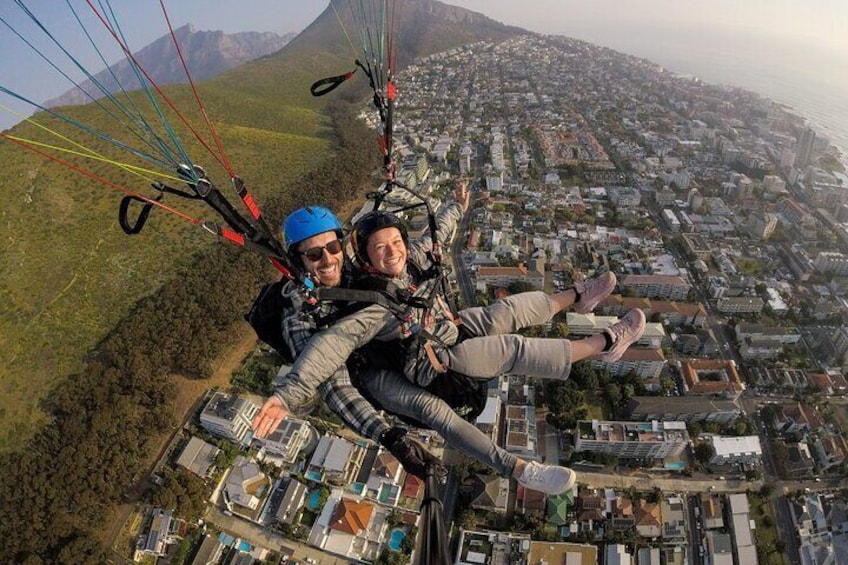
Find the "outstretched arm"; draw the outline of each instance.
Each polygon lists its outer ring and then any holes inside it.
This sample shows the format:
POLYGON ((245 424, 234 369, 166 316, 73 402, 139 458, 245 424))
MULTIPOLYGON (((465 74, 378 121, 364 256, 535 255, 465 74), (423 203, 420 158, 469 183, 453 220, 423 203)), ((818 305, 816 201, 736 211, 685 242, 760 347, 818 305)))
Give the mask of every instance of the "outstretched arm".
MULTIPOLYGON (((454 192, 454 200, 443 207, 436 216, 436 236, 439 243, 444 244, 455 228, 469 206, 470 194, 465 183, 461 182, 457 186, 454 192)), ((409 243, 409 256, 420 265, 426 264, 426 253, 432 250, 433 245, 432 236, 429 232, 424 236, 409 243)))
POLYGON ((344 366, 349 356, 357 349, 368 343, 384 329, 395 322, 393 315, 381 306, 372 305, 340 320, 331 327, 313 336, 297 360, 274 393, 290 411, 295 412, 300 407, 309 404, 316 395, 318 387, 344 366))

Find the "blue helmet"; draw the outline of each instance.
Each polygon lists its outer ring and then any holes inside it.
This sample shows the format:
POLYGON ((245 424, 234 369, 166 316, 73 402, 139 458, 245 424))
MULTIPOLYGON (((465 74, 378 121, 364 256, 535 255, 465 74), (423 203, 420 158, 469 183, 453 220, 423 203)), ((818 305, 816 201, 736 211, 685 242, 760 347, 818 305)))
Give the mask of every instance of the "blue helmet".
POLYGON ((319 206, 307 206, 296 210, 287 216, 281 227, 286 249, 292 257, 296 258, 297 254, 292 252, 294 246, 303 241, 319 234, 331 231, 336 232, 339 238, 344 237, 341 224, 333 212, 326 208, 319 206))

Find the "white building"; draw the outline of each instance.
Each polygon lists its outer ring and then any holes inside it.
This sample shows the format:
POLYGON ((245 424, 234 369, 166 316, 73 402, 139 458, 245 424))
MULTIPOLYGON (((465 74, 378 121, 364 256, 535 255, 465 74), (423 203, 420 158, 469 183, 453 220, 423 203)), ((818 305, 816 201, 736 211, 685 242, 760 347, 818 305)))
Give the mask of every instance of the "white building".
POLYGON ((260 409, 250 400, 219 391, 214 394, 201 413, 200 418, 201 426, 214 435, 226 438, 243 445, 248 445, 252 437, 251 424, 254 417, 260 409))
POLYGON ((296 462, 299 453, 312 441, 317 441, 318 433, 308 422, 293 418, 287 418, 281 422, 277 429, 261 441, 264 451, 272 456, 278 457, 281 461, 290 465, 296 462))
POLYGON ((679 455, 688 443, 689 439, 685 422, 621 422, 592 420, 594 421, 580 421, 577 426, 576 451, 589 451, 608 454, 625 458, 642 458, 659 459, 679 455))
POLYGON ((714 454, 710 461, 712 464, 729 464, 736 463, 756 465, 760 462, 762 455, 762 450, 758 436, 743 436, 739 437, 727 436, 717 436, 712 436, 712 442, 714 454))

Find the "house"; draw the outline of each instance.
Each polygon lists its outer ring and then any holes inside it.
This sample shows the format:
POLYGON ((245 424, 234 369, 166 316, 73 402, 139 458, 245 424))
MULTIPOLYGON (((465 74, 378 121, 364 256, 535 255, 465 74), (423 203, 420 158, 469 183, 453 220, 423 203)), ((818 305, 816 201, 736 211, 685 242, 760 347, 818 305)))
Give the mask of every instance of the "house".
POLYGON ((250 400, 226 393, 218 390, 212 396, 203 409, 200 416, 200 423, 202 427, 214 435, 228 439, 243 446, 247 446, 252 438, 251 424, 254 417, 259 412, 259 407, 250 400))
POLYGON ((342 438, 332 438, 324 435, 319 441, 307 468, 306 477, 318 481, 324 481, 337 486, 352 484, 360 469, 365 456, 365 449, 355 445, 342 438))
POLYGON ((366 482, 366 496, 382 502, 391 506, 397 504, 400 496, 404 472, 398 460, 390 453, 382 450, 377 457, 366 482))
POLYGON ((559 495, 547 497, 546 506, 546 517, 548 524, 558 527, 568 524, 568 516, 569 508, 574 506, 575 501, 574 496, 574 489, 565 493, 559 495))
POLYGON ((208 477, 211 469, 213 468, 216 457, 220 450, 216 447, 196 437, 191 437, 181 452, 175 463, 176 466, 183 468, 202 478, 208 477))
POLYGON ((626 546, 622 544, 606 544, 604 552, 604 565, 631 565, 633 560, 632 555, 627 550, 626 546))
POLYGON ((824 421, 819 414, 815 407, 798 402, 797 403, 780 405, 777 410, 775 421, 775 428, 781 433, 786 434, 790 434, 802 432, 809 432, 817 430, 824 426, 824 421))
POLYGON ((611 513, 611 527, 615 530, 629 530, 635 527, 635 516, 632 501, 629 497, 623 496, 619 496, 612 502, 611 513))
POLYGON ((660 536, 662 532, 662 523, 661 508, 659 502, 649 502, 642 498, 636 505, 634 513, 636 530, 640 536, 650 538, 656 538, 660 536))
POLYGON ((810 452, 809 445, 805 442, 790 442, 781 441, 777 444, 785 450, 785 457, 781 458, 785 473, 789 476, 794 478, 805 477, 809 477, 812 473, 815 467, 815 461, 810 452))
POLYGON ((416 501, 423 498, 424 490, 424 486, 423 481, 414 475, 410 474, 407 474, 403 485, 402 494, 405 497, 416 501))
POLYGON ((167 555, 169 546, 178 542, 184 536, 185 523, 173 517, 171 512, 155 507, 146 521, 144 529, 137 542, 134 557, 134 561, 139 561, 146 557, 162 557, 167 555))
POLYGON ((306 486, 302 483, 292 478, 281 484, 283 492, 279 505, 275 513, 275 518, 277 522, 284 524, 293 525, 298 511, 303 507, 307 492, 306 486))
POLYGON ((468 493, 472 496, 471 508, 503 514, 506 513, 506 508, 509 492, 509 480, 503 477, 477 474, 466 478, 461 487, 463 491, 468 493))
POLYGON ((836 435, 828 435, 815 441, 813 445, 817 461, 824 471, 832 467, 842 465, 846 459, 846 452, 848 452, 844 438, 836 435))
POLYGON ((508 556, 510 562, 519 563, 529 563, 529 554, 531 550, 531 543, 530 536, 526 534, 496 531, 475 531, 460 529, 459 541, 455 558, 454 565, 476 565, 505 562, 508 556))
POLYGON ((534 512, 544 512, 546 505, 546 495, 541 492, 526 488, 519 484, 517 487, 516 502, 516 510, 524 515, 534 512))
POLYGON ((216 538, 208 534, 205 534, 199 548, 191 562, 191 565, 218 565, 226 547, 216 538))
POLYGON ((685 544, 686 540, 686 517, 683 505, 683 499, 679 496, 667 496, 660 499, 660 508, 662 519, 662 538, 664 543, 671 544, 685 544))
POLYGON ((255 521, 260 513, 262 503, 270 493, 271 481, 261 470, 256 462, 244 456, 238 456, 229 472, 226 476, 222 492, 225 504, 230 511, 255 521))
POLYGON ((596 524, 605 520, 605 506, 603 498, 599 496, 591 494, 580 494, 576 500, 577 512, 577 520, 580 524, 580 530, 592 530, 596 524))
POLYGON ((598 549, 596 545, 556 542, 531 541, 527 565, 559 564, 576 565, 598 565, 598 549))
POLYGON ((708 557, 713 565, 734 565, 733 556, 733 552, 731 536, 725 533, 721 533, 717 531, 708 531, 705 535, 707 543, 706 544, 708 557))
POLYGON ((701 496, 702 519, 706 529, 716 529, 724 527, 723 510, 722 499, 718 494, 702 493, 701 496))

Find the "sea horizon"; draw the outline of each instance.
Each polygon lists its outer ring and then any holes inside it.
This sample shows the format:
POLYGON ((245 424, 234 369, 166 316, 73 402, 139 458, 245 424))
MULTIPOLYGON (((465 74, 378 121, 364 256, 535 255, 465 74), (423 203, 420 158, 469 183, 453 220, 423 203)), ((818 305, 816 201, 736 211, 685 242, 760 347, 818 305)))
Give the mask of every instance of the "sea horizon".
POLYGON ((649 60, 679 75, 694 76, 707 83, 732 86, 751 91, 788 107, 791 111, 807 120, 819 135, 826 137, 840 150, 844 163, 848 157, 848 54, 827 47, 814 41, 788 40, 762 34, 724 30, 677 27, 640 29, 640 33, 621 33, 621 28, 607 27, 578 26, 562 34, 616 50, 620 52, 649 60))

